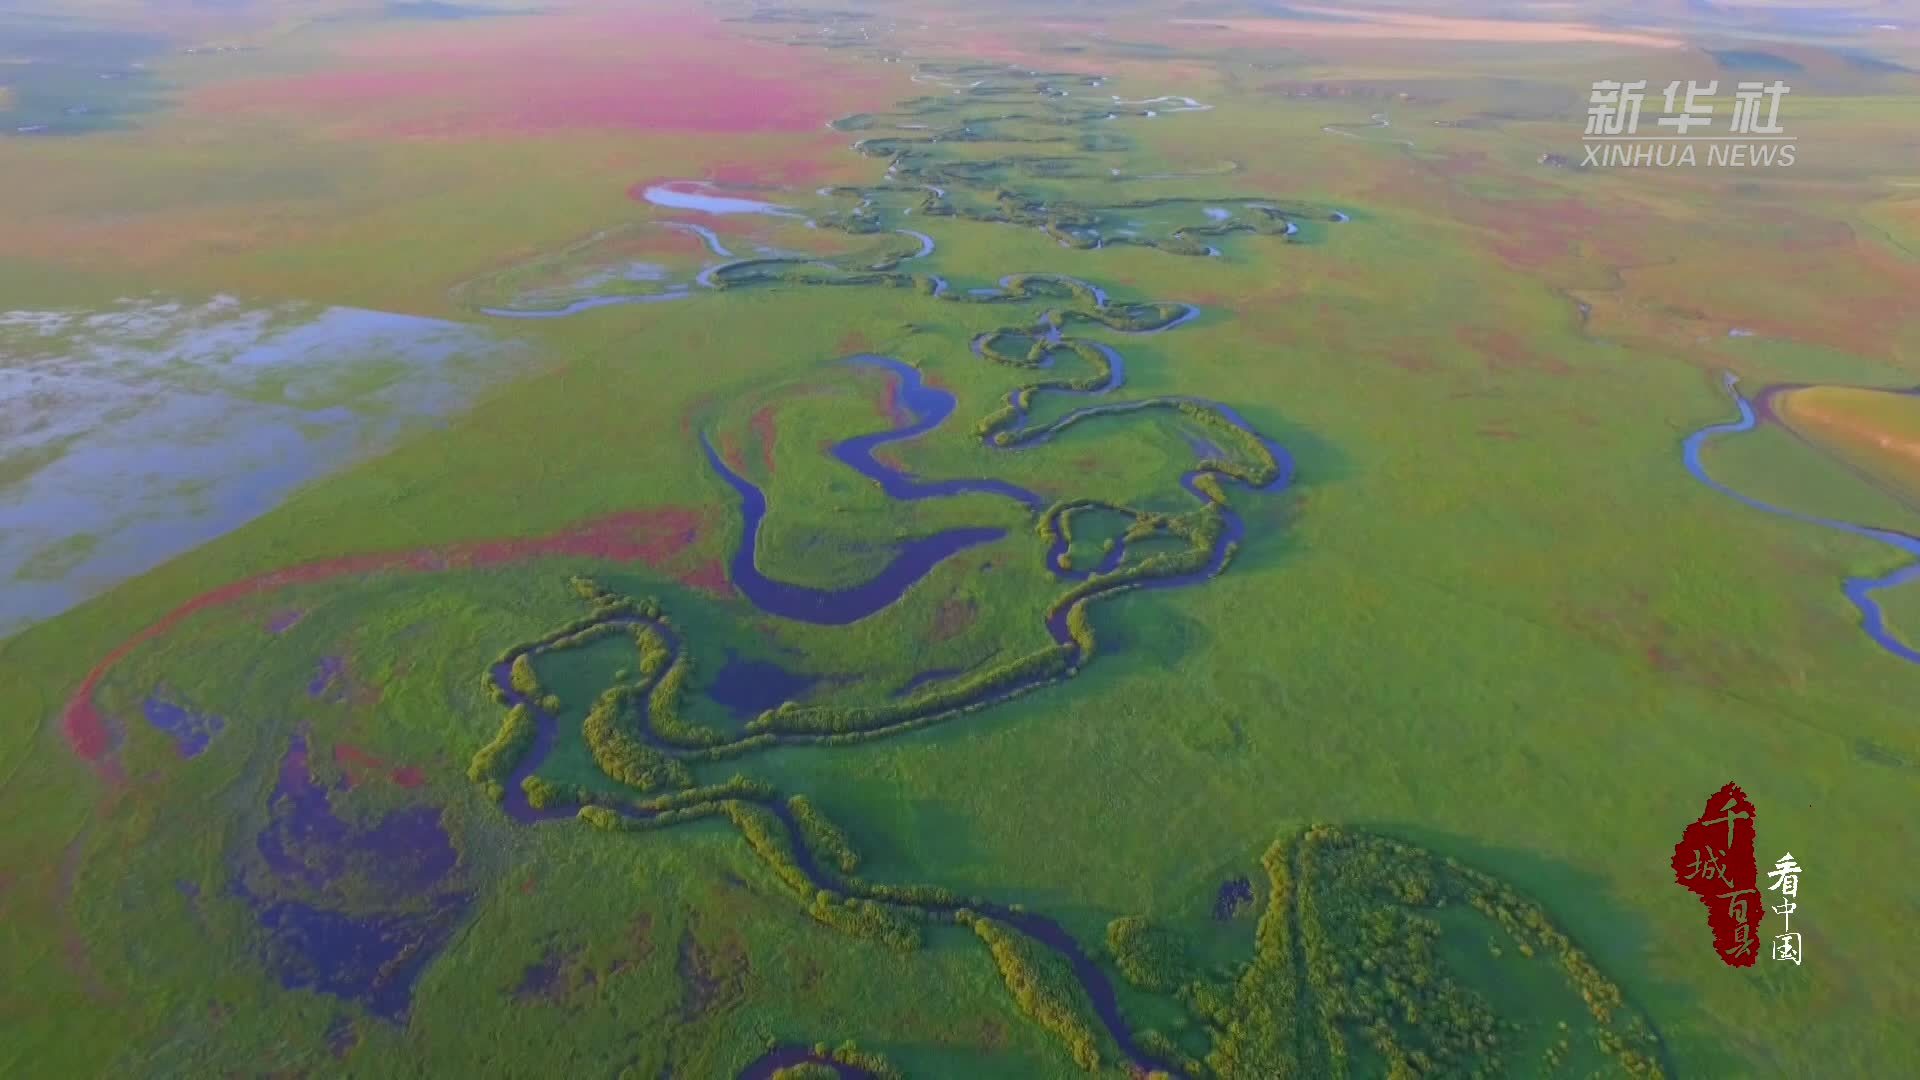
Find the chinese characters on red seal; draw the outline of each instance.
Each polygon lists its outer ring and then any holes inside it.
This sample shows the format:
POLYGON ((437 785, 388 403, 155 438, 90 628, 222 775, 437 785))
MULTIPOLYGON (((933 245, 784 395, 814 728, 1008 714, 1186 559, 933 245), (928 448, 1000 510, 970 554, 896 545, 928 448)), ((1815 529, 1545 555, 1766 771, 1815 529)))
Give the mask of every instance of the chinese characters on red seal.
MULTIPOLYGON (((1738 784, 1728 783, 1708 799, 1699 818, 1687 826, 1671 861, 1676 882, 1696 895, 1706 908, 1715 950, 1726 964, 1736 967, 1751 967, 1758 957, 1759 928, 1768 908, 1760 890, 1755 853, 1755 809, 1738 784)), ((1793 946, 1797 962, 1798 941, 1793 946)))

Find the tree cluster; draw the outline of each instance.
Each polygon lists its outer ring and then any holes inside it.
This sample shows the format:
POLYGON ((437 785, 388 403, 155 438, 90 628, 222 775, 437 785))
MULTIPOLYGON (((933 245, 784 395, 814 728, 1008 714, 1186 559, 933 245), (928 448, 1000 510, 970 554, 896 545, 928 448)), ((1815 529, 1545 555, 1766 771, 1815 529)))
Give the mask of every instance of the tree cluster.
POLYGON ((528 706, 519 704, 508 710, 494 739, 480 749, 471 760, 468 774, 470 781, 482 786, 494 801, 500 801, 505 795, 505 781, 530 747, 537 734, 537 723, 528 706))
MULTIPOLYGON (((1664 1077, 1659 1042, 1643 1020, 1627 1011, 1618 987, 1604 978, 1541 910, 1492 877, 1395 840, 1317 825, 1295 839, 1277 841, 1263 861, 1273 891, 1257 932, 1255 954, 1227 995, 1205 982, 1192 984, 1181 994, 1190 1008, 1208 1022, 1215 1042, 1206 1062, 1219 1077, 1348 1077, 1358 1068, 1353 1039, 1365 1045, 1368 1060, 1395 1080, 1439 1075, 1493 1078, 1513 1073, 1507 1051, 1522 1023, 1498 1016, 1487 999, 1455 977, 1441 958, 1442 923, 1427 912, 1453 904, 1468 904, 1502 926, 1526 956, 1553 955, 1593 1014, 1595 1043, 1629 1076, 1664 1077)), ((1551 1068, 1565 1062, 1572 1044, 1564 1037, 1549 1047, 1544 1063, 1551 1068)))
POLYGON ((578 805, 590 802, 592 797, 586 789, 578 785, 554 783, 536 775, 529 775, 521 781, 521 787, 531 807, 538 810, 565 805, 578 805))
POLYGON ((850 875, 858 871, 860 859, 845 831, 827 817, 804 794, 795 794, 787 801, 788 808, 808 845, 815 853, 829 861, 842 873, 850 875))
POLYGON ((541 687, 528 653, 522 653, 515 657, 510 666, 510 684, 517 693, 530 700, 537 700, 542 696, 541 687))
POLYGON ((687 787, 693 780, 686 765, 647 745, 631 723, 630 714, 639 688, 629 684, 614 686, 603 692, 590 710, 582 726, 582 734, 598 767, 610 778, 645 792, 664 787, 687 787))
POLYGON ((1106 935, 1108 948, 1120 973, 1132 984, 1146 990, 1162 993, 1172 993, 1192 980, 1194 974, 1179 940, 1168 930, 1154 926, 1143 917, 1127 916, 1109 922, 1106 935))
POLYGON ((802 733, 841 734, 872 732, 960 710, 1018 687, 1057 676, 1067 669, 1068 655, 1062 647, 1049 647, 897 701, 857 706, 821 705, 769 711, 748 723, 748 730, 792 734, 802 733))
POLYGON ((1102 1038, 1086 1018, 1091 1009, 1083 991, 1064 960, 999 920, 966 911, 958 919, 971 927, 988 947, 994 961, 1018 1008, 1039 1026, 1063 1041, 1077 1065, 1091 1073, 1102 1068, 1102 1038))

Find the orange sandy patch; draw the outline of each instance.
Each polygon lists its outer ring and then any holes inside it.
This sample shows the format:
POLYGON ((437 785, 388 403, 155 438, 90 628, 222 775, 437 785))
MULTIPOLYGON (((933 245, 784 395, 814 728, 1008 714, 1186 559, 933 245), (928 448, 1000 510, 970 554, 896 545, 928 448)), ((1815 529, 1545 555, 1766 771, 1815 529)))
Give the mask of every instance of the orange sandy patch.
POLYGON ((1781 394, 1771 403, 1775 414, 1797 433, 1910 498, 1920 498, 1920 397, 1862 388, 1822 386, 1792 390, 1781 394))
POLYGON ((1572 22, 1520 22, 1491 19, 1443 17, 1391 12, 1296 6, 1295 11, 1329 16, 1331 21, 1321 22, 1299 19, 1277 19, 1169 20, 1176 25, 1215 27, 1241 34, 1274 37, 1361 40, 1413 39, 1425 41, 1461 41, 1505 43, 1592 43, 1667 49, 1685 47, 1683 40, 1649 31, 1615 31, 1572 22))

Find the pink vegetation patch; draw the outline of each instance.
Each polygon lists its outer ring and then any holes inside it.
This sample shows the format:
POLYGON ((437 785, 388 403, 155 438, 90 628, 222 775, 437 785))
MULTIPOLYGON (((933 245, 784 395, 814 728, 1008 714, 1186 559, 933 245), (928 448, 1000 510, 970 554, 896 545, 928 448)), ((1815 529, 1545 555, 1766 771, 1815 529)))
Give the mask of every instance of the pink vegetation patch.
POLYGON ((770 476, 774 470, 774 453, 775 423, 772 406, 765 406, 756 411, 752 418, 752 426, 760 447, 764 468, 770 476))
POLYGON ((218 115, 283 111, 344 120, 358 133, 409 137, 589 130, 726 133, 812 132, 837 141, 823 126, 863 92, 872 97, 885 88, 878 72, 866 71, 820 50, 800 50, 731 36, 725 23, 704 15, 654 11, 579 11, 395 30, 353 50, 338 69, 217 84, 193 95, 190 106, 218 115))
POLYGON ((1541 354, 1531 349, 1515 335, 1505 331, 1482 327, 1461 327, 1456 332, 1456 339, 1479 354, 1487 371, 1494 374, 1521 372, 1567 376, 1574 373, 1572 366, 1559 358, 1541 354))
POLYGON ((726 163, 710 165, 705 170, 705 178, 716 183, 734 186, 774 186, 787 187, 812 183, 832 171, 827 163, 809 159, 793 159, 766 163, 726 163))
POLYGON ((404 766, 389 768, 389 763, 371 753, 349 744, 339 744, 334 747, 334 759, 342 769, 350 786, 358 786, 371 776, 379 775, 404 788, 417 788, 425 782, 425 774, 418 767, 404 766))
POLYGON ((929 636, 932 641, 939 642, 948 640, 962 634, 976 622, 978 617, 978 604, 970 597, 949 597, 940 604, 935 613, 934 620, 929 636))
POLYGON ((699 564, 691 570, 682 574, 679 579, 684 584, 715 596, 725 598, 733 595, 733 590, 724 566, 718 559, 709 559, 699 564))
POLYGON ((386 572, 424 572, 479 568, 508 564, 542 556, 568 556, 660 565, 696 541, 702 520, 698 513, 687 508, 663 507, 612 514, 541 537, 469 542, 403 552, 352 555, 288 567, 230 583, 193 598, 121 643, 94 666, 65 706, 62 728, 71 748, 80 757, 99 766, 110 779, 118 774, 109 758, 112 737, 106 718, 93 699, 105 675, 134 649, 161 636, 195 614, 287 586, 386 572))

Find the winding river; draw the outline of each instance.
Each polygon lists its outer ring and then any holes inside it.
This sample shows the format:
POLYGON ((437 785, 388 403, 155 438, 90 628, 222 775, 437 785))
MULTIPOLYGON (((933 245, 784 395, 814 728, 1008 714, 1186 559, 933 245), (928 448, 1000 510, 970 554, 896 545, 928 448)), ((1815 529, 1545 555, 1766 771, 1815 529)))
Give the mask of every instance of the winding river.
MULTIPOLYGON (((757 566, 759 526, 769 507, 765 493, 731 467, 703 436, 708 462, 740 497, 743 535, 732 561, 732 578, 743 594, 763 612, 812 623, 840 625, 858 621, 892 604, 947 556, 1005 535, 999 529, 955 529, 900 544, 888 565, 868 581, 840 590, 812 589, 770 579, 757 566)), ((828 450, 832 457, 879 484, 889 497, 903 501, 981 494, 998 495, 1037 511, 1042 499, 1024 488, 992 479, 927 480, 881 463, 872 453, 877 446, 918 438, 935 430, 956 411, 954 395, 927 385, 918 370, 893 358, 860 354, 848 363, 880 370, 896 381, 897 399, 908 413, 895 428, 845 439, 828 450)), ((1142 1070, 1168 1069, 1139 1050, 1109 977, 1062 925, 1042 915, 979 898, 956 902, 905 902, 891 896, 884 902, 913 908, 945 922, 964 909, 1002 921, 1053 952, 1068 966, 1109 1036, 1131 1064, 1142 1070)), ((554 645, 558 635, 506 656, 490 670, 495 685, 510 706, 524 706, 537 722, 534 742, 507 778, 503 807, 512 820, 527 824, 575 818, 577 806, 534 807, 520 785, 542 767, 558 741, 558 719, 512 686, 511 665, 520 655, 536 656, 554 645)), ((822 871, 789 809, 779 799, 732 796, 762 807, 780 820, 800 868, 814 888, 860 894, 860 883, 822 871)), ((1174 588, 1203 581, 1218 573, 1245 530, 1237 514, 1222 509, 1225 523, 1204 569, 1191 573, 1111 585, 1112 589, 1131 587, 1174 588)), ((707 753, 731 754, 768 747, 823 744, 826 735, 738 733, 707 753)), ((1256 490, 1276 491, 1292 482, 1293 461, 1229 407, 1206 403, 1270 452, 1281 468, 1256 490)), ((1029 446, 1078 421, 1164 405, 1164 398, 1091 406, 1069 412, 1026 442, 1029 446)), ((1048 565, 1059 578, 1088 582, 1120 565, 1126 558, 1126 543, 1117 540, 1097 569, 1076 574, 1060 567, 1067 543, 1059 535, 1046 555, 1048 565)), ((1108 591, 1095 584, 1077 603, 1059 608, 1045 619, 1048 634, 1062 650, 1079 650, 1069 624, 1072 612, 1108 591)), ((780 1047, 754 1062, 742 1076, 765 1077, 781 1066, 817 1059, 805 1048, 780 1047)), ((621 613, 606 616, 601 622, 632 627, 651 625, 677 657, 685 645, 671 625, 643 616, 621 613)), ((1199 486, 1202 475, 1220 475, 1202 465, 1183 473, 1181 486, 1205 506, 1213 501, 1199 486)), ((668 755, 684 754, 684 748, 658 738, 643 715, 636 727, 652 748, 668 755)), ((973 704, 988 704, 1056 680, 1054 676, 1039 675, 973 704)), ((659 813, 629 803, 601 802, 624 816, 644 820, 659 813)), ((1100 394, 1120 385, 1122 367, 1116 362, 1100 394)), ((878 736, 919 724, 920 718, 866 733, 878 736)), ((862 1075, 850 1066, 823 1062, 847 1075, 862 1075)))
MULTIPOLYGON (((1064 927, 1048 917, 977 897, 949 902, 911 902, 888 896, 885 903, 914 908, 939 921, 951 921, 963 910, 985 915, 1017 929, 1063 959, 1091 1003, 1100 1022, 1126 1059, 1141 1070, 1168 1069, 1148 1056, 1137 1046, 1110 978, 1064 927)), ((531 745, 509 775, 501 808, 512 820, 525 825, 574 820, 579 812, 574 804, 534 807, 521 784, 541 769, 559 740, 559 719, 514 687, 510 669, 519 656, 536 656, 553 647, 561 634, 510 653, 490 669, 495 686, 511 706, 524 707, 536 720, 536 733, 531 745)), ((732 793, 726 798, 759 806, 779 820, 799 869, 815 889, 862 895, 860 882, 823 870, 789 807, 778 799, 732 793)), ((802 1048, 781 1046, 746 1068, 741 1077, 766 1077, 782 1065, 817 1059, 802 1048)), ((652 626, 677 657, 684 644, 669 624, 643 616, 622 614, 607 617, 605 622, 625 626, 652 626)), ((631 819, 647 820, 660 812, 622 801, 605 801, 598 804, 631 819)), ((637 706, 642 715, 636 727, 653 748, 669 754, 681 749, 657 738, 646 719, 644 698, 637 706)), ((767 735, 737 735, 737 744, 768 743, 767 735)), ((787 735, 772 741, 787 744, 809 741, 787 735)), ((858 1070, 840 1066, 841 1075, 866 1075, 858 1070)))
POLYGON ((1920 651, 1900 639, 1889 627, 1874 593, 1920 579, 1920 537, 1787 509, 1748 496, 1711 476, 1702 459, 1703 448, 1714 439, 1755 430, 1760 419, 1754 404, 1737 390, 1737 377, 1728 373, 1723 381, 1738 410, 1738 419, 1705 427, 1688 436, 1683 445, 1683 456, 1687 469, 1706 486, 1753 509, 1804 524, 1808 524, 1879 542, 1901 551, 1911 560, 1885 575, 1847 578, 1842 585, 1844 594, 1860 614, 1864 631, 1883 650, 1908 663, 1920 663, 1920 651))
MULTIPOLYGON (((825 452, 899 502, 983 495, 1011 500, 1050 528, 1043 563, 1071 592, 1046 610, 1043 621, 1055 664, 1032 664, 956 704, 935 686, 964 673, 927 671, 894 697, 905 707, 884 721, 854 731, 856 738, 885 737, 1062 681, 1089 660, 1089 629, 1074 624, 1090 603, 1122 590, 1179 588, 1204 582, 1222 571, 1245 534, 1244 522, 1225 500, 1223 485, 1270 493, 1290 485, 1296 468, 1289 454, 1226 405, 1187 396, 1113 400, 1126 381, 1126 359, 1114 345, 1065 333, 1070 323, 1091 323, 1122 336, 1158 334, 1189 325, 1203 313, 1198 306, 1170 302, 1114 305, 1100 286, 1062 274, 1006 274, 995 287, 952 292, 944 278, 927 274, 920 287, 934 298, 963 303, 1035 303, 1042 309, 1034 322, 979 334, 971 343, 974 357, 1026 370, 1051 369, 1060 355, 1076 356, 1096 371, 1076 378, 1050 378, 1013 389, 977 432, 983 445, 1000 453, 1019 453, 1045 444, 1068 427, 1164 408, 1202 416, 1222 434, 1258 447, 1268 460, 1250 467, 1230 465, 1212 440, 1190 436, 1197 463, 1178 477, 1205 526, 1191 535, 1188 561, 1129 575, 1127 534, 1111 538, 1094 567, 1069 568, 1066 514, 1080 509, 1134 514, 1126 508, 1085 500, 1061 504, 1011 482, 987 477, 928 478, 884 463, 879 449, 923 438, 939 430, 958 409, 955 395, 929 384, 919 369, 888 356, 861 353, 843 361, 849 369, 875 371, 892 380, 897 421, 886 429, 853 435, 829 446, 825 452), (1033 418, 1036 403, 1053 393, 1087 402, 1040 423, 1033 418)), ((736 496, 743 526, 729 565, 731 582, 758 611, 815 625, 849 625, 887 609, 952 556, 1008 536, 1000 527, 961 527, 896 542, 885 564, 868 579, 843 588, 817 588, 775 579, 761 569, 763 525, 770 508, 768 494, 728 462, 703 431, 699 440, 708 465, 736 496)), ((1061 925, 1047 917, 977 897, 947 903, 865 894, 869 887, 820 867, 797 820, 779 798, 733 795, 777 817, 806 881, 814 888, 876 899, 946 922, 966 910, 1001 921, 1055 954, 1069 969, 1110 1039, 1133 1069, 1177 1074, 1139 1049, 1107 973, 1061 925)), ((534 806, 520 785, 543 767, 558 740, 559 720, 512 686, 513 660, 536 656, 561 642, 558 635, 508 655, 490 671, 502 700, 534 717, 537 735, 504 782, 504 812, 522 824, 576 818, 578 805, 534 806)), ((918 245, 869 268, 804 257, 737 260, 707 267, 694 282, 708 288, 743 287, 797 273, 810 285, 869 284, 900 262, 932 256, 936 242, 925 233, 892 228, 918 245)), ((847 734, 748 726, 698 750, 664 739, 653 729, 641 700, 637 731, 651 750, 670 757, 711 760, 777 747, 821 746, 846 741, 847 734)), ((718 193, 711 185, 679 182, 648 187, 643 195, 658 206, 715 213, 796 216, 789 208, 718 193)), ((806 1047, 782 1045, 753 1062, 741 1076, 764 1079, 783 1066, 816 1061, 847 1077, 867 1075, 856 1067, 823 1059, 806 1047)), ((672 625, 648 616, 615 611, 591 624, 652 629, 678 658, 686 645, 672 625)), ((1168 96, 1115 104, 1164 106, 1167 113, 1210 108, 1186 97, 1168 96)), ((593 797, 596 804, 641 822, 662 812, 642 805, 593 797)), ((590 298, 546 316, 555 317, 631 299, 590 298)), ((1225 227, 1234 212, 1202 203, 1210 223, 1225 227)), ((714 254, 729 255, 710 232, 704 236, 714 254)), ((853 216, 867 214, 872 201, 863 197, 853 216)), ((1295 236, 1298 227, 1285 218, 1283 237, 1295 236)), ((1271 203, 1241 203, 1279 215, 1271 203)))
MULTIPOLYGON (((742 288, 792 275, 808 284, 895 287, 909 283, 946 302, 1032 304, 1043 308, 1036 322, 1002 328, 974 341, 976 356, 1023 370, 1052 368, 1058 355, 1073 354, 1096 374, 1036 381, 1011 391, 976 431, 994 452, 1019 453, 1046 444, 1068 427, 1164 409, 1210 429, 1208 439, 1190 439, 1197 460, 1178 480, 1197 507, 1186 515, 1148 514, 1091 500, 1060 502, 994 477, 928 478, 885 464, 875 451, 937 432, 957 411, 955 395, 927 383, 920 370, 890 357, 862 353, 847 362, 891 378, 902 413, 891 428, 844 438, 826 452, 900 502, 983 495, 1011 500, 1033 517, 1050 539, 1041 558, 1065 590, 1041 617, 1051 645, 972 680, 961 672, 925 671, 884 706, 870 706, 848 727, 809 726, 786 711, 766 712, 739 732, 717 732, 697 748, 659 736, 639 699, 638 739, 658 755, 706 763, 776 747, 819 747, 897 735, 1064 681, 1093 658, 1087 605, 1124 590, 1178 588, 1202 583, 1224 570, 1246 530, 1223 488, 1272 493, 1291 484, 1293 459, 1228 406, 1189 396, 1115 400, 1127 377, 1122 352, 1103 341, 1067 336, 1066 327, 1087 322, 1121 336, 1162 333, 1190 324, 1202 314, 1197 306, 1171 303, 1113 305, 1100 286, 1057 274, 1007 274, 996 287, 954 293, 937 277, 896 273, 895 264, 932 255, 936 244, 927 233, 893 228, 915 248, 868 267, 843 267, 812 258, 766 258, 726 262, 702 271, 693 285, 742 288), (1098 567, 1068 569, 1068 513, 1102 510, 1130 517, 1134 527, 1105 546, 1098 567), (1178 557, 1152 553, 1130 565, 1127 536, 1186 539, 1190 547, 1178 557), (1035 403, 1052 394, 1087 402, 1043 422, 1035 419, 1035 403), (724 272, 742 266, 777 268, 769 275, 732 280, 724 272), (1025 360, 988 345, 998 338, 1026 345, 1025 360), (1242 461, 1218 449, 1213 439, 1239 445, 1242 461)), ((895 544, 887 563, 869 579, 843 589, 818 589, 770 578, 759 568, 760 536, 769 505, 766 493, 728 464, 703 432, 700 439, 708 464, 738 499, 743 531, 731 561, 731 582, 759 611, 820 626, 852 624, 890 607, 950 557, 1008 535, 999 527, 954 528, 895 544)), ((1135 1070, 1178 1074, 1140 1049, 1107 973, 1059 922, 1005 903, 923 889, 906 898, 821 867, 788 804, 771 795, 722 787, 675 792, 690 800, 751 804, 778 820, 801 876, 815 889, 871 900, 947 922, 968 911, 1014 928, 1062 961, 1121 1057, 1135 1070)), ((596 806, 612 821, 646 821, 675 811, 622 798, 582 795, 593 805, 535 805, 523 785, 549 761, 561 733, 558 717, 513 687, 513 661, 567 646, 583 628, 649 629, 677 661, 688 649, 676 626, 636 608, 612 609, 509 653, 488 674, 502 701, 532 719, 533 737, 501 778, 503 811, 524 826, 579 818, 596 806)), ((203 594, 136 634, 95 665, 69 702, 62 722, 76 751, 115 777, 120 771, 93 695, 101 680, 131 650, 166 633, 194 612, 287 585, 385 569, 436 570, 460 563, 434 551, 325 561, 249 578, 203 594)), ((649 185, 642 197, 667 209, 799 219, 799 212, 695 180, 649 185)), ((1214 236, 1236 231, 1292 236, 1295 213, 1241 199, 1200 199, 1214 236), (1239 228, 1227 205, 1240 205, 1265 216, 1239 228)), ((482 309, 499 318, 554 319, 615 305, 682 299, 694 290, 678 283, 662 293, 583 296, 548 310, 482 309)), ((524 545, 478 545, 472 561, 484 565, 556 550, 572 554, 600 551, 598 533, 560 534, 524 545)), ((748 1066, 744 1076, 765 1078, 783 1065, 821 1059, 803 1048, 781 1046, 748 1066)), ((1191 98, 1172 96, 1114 103, 1175 113, 1209 108, 1191 98)), ((684 221, 667 224, 698 236, 722 260, 733 256, 714 230, 684 221)), ((1010 72, 1005 92, 1033 93, 1032 72, 1010 72)), ((963 176, 956 182, 991 191, 996 182, 963 176)), ((916 181, 905 185, 940 196, 945 188, 916 181)), ((840 1075, 866 1075, 857 1068, 834 1063, 840 1075)), ((848 231, 877 232, 869 218, 848 231)), ((987 79, 954 89, 975 94, 987 79)))

